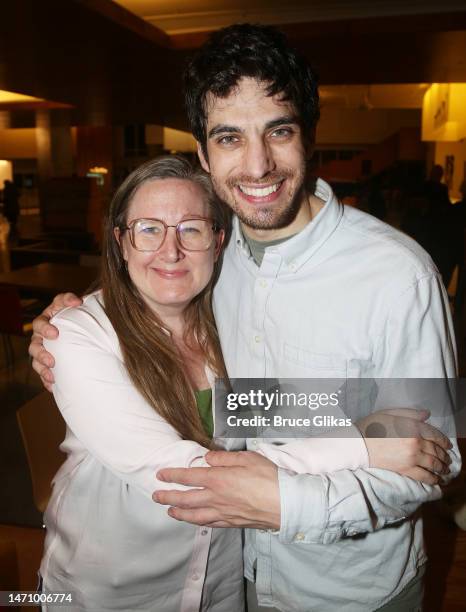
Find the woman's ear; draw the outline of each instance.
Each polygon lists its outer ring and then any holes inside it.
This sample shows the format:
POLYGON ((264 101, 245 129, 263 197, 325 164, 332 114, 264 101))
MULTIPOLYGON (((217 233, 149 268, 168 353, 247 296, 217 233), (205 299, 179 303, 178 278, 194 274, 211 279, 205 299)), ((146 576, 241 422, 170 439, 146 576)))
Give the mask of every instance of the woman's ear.
POLYGON ((127 254, 126 249, 125 242, 122 238, 121 232, 120 228, 116 227, 114 227, 114 235, 116 240, 120 247, 121 252, 124 260, 127 261, 127 254))

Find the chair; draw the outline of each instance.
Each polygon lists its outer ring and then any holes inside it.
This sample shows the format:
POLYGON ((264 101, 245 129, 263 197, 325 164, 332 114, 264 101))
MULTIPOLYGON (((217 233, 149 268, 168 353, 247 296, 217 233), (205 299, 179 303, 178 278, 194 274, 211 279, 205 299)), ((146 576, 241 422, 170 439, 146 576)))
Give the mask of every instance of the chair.
POLYGON ((14 351, 10 336, 18 336, 23 337, 29 335, 32 331, 32 320, 38 313, 37 307, 41 307, 41 303, 37 300, 21 300, 17 287, 5 285, 0 285, 0 333, 2 336, 7 367, 14 365, 14 351))
POLYGON ((34 502, 40 513, 44 512, 51 494, 51 481, 65 459, 65 455, 58 448, 65 436, 66 430, 66 425, 55 403, 53 396, 47 392, 42 393, 23 405, 17 412, 17 418, 23 441, 28 461, 31 477, 34 502))

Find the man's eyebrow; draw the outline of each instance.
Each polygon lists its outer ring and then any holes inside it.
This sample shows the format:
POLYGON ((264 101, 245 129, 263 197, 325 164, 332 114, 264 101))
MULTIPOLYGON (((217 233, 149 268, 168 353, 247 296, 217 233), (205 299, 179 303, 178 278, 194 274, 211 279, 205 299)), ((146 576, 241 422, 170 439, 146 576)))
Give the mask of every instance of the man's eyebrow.
POLYGON ((240 133, 243 131, 241 128, 234 126, 228 125, 224 125, 220 124, 213 127, 208 133, 208 138, 211 138, 219 134, 230 133, 240 133))
POLYGON ((284 125, 295 124, 299 124, 298 118, 294 115, 286 115, 270 121, 266 123, 265 128, 268 129, 272 129, 284 125))

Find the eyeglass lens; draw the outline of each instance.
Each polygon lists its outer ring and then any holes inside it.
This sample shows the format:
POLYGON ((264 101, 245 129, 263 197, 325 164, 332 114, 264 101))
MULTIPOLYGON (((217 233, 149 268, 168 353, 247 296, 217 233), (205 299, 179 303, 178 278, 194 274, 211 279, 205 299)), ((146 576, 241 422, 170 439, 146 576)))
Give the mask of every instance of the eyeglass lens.
MULTIPOLYGON (((212 242, 213 236, 212 221, 197 219, 191 219, 179 223, 176 229, 179 241, 182 247, 188 250, 204 250, 208 249, 212 242)), ((144 219, 140 219, 133 226, 134 245, 137 250, 146 251, 156 251, 162 244, 165 238, 166 228, 162 222, 156 220, 144 219)))

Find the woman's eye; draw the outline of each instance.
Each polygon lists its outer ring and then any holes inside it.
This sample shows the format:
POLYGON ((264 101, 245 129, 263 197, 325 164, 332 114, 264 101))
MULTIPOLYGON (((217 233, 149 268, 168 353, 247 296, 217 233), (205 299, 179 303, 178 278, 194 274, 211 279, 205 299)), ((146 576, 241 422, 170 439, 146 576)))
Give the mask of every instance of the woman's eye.
POLYGON ((148 226, 140 229, 140 233, 141 232, 145 234, 156 234, 160 232, 160 228, 155 226, 148 226))

